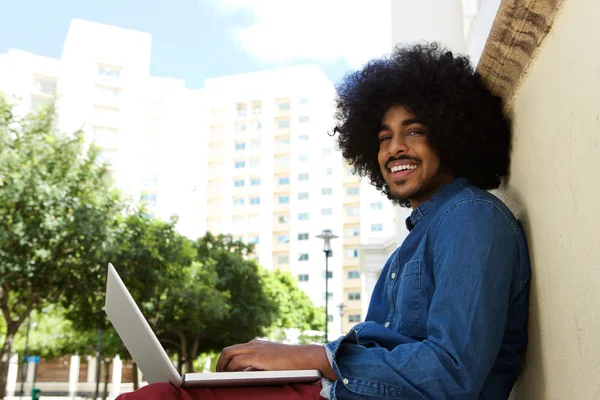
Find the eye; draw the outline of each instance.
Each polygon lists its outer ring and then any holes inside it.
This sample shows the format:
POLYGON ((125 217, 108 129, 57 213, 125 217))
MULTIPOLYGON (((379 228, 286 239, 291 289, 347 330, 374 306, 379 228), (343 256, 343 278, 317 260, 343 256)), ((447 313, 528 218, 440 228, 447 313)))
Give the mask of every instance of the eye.
POLYGON ((384 135, 378 138, 380 144, 381 143, 387 140, 390 140, 391 138, 391 136, 389 135, 384 135))
POLYGON ((413 136, 420 135, 424 133, 422 130, 411 130, 406 133, 406 136, 413 136))

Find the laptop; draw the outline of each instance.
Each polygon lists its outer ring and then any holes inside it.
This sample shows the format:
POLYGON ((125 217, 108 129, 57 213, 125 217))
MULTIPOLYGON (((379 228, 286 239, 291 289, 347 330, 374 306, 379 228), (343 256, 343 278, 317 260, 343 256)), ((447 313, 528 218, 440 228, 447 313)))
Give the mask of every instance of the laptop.
POLYGON ((149 383, 168 382, 178 387, 224 387, 247 386, 276 385, 299 383, 312 383, 322 378, 319 370, 256 371, 231 372, 188 373, 181 376, 176 369, 124 284, 113 265, 109 264, 108 269, 105 308, 108 317, 116 331, 146 379, 149 383))

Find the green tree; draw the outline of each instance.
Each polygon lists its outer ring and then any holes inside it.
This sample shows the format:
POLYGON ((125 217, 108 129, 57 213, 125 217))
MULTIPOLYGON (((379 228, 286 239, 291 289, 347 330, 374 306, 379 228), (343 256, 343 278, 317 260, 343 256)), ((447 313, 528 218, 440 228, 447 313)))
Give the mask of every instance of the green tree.
POLYGON ((167 350, 178 355, 178 364, 180 371, 184 363, 188 372, 192 370, 194 360, 201 354, 220 352, 224 347, 236 343, 244 342, 263 335, 274 320, 277 309, 276 304, 264 289, 261 269, 256 262, 247 258, 253 251, 253 247, 228 235, 215 236, 209 232, 194 243, 196 252, 195 263, 189 270, 188 283, 177 287, 171 283, 171 288, 162 295, 163 302, 157 306, 159 311, 155 326, 159 332, 159 338, 167 350))
POLYGON ((265 272, 263 279, 265 289, 276 304, 277 308, 276 317, 270 329, 270 336, 278 340, 282 340, 286 329, 293 328, 303 331, 310 330, 324 330, 324 309, 316 307, 307 294, 298 287, 295 279, 288 273, 277 270, 273 272, 265 272))
POLYGON ((177 354, 177 368, 181 374, 184 364, 188 373, 193 370, 193 362, 200 352, 202 334, 211 326, 229 316, 230 312, 230 296, 229 291, 221 291, 216 288, 218 277, 215 263, 211 262, 204 264, 195 261, 175 280, 170 280, 169 285, 164 286, 156 304, 156 309, 150 321, 158 332, 158 337, 164 347, 177 354))
POLYGON ((4 397, 9 358, 16 332, 33 310, 40 310, 48 304, 56 302, 65 296, 81 290, 80 286, 100 271, 99 258, 110 241, 113 223, 120 207, 120 196, 112 187, 112 180, 106 168, 98 164, 98 150, 92 147, 86 150, 82 131, 69 135, 61 134, 56 128, 56 116, 53 106, 23 117, 17 116, 13 105, 0 95, 0 307, 6 328, 0 360, 0 398, 4 397))
MULTIPOLYGON (((143 208, 132 209, 117 218, 116 239, 104 254, 101 272, 80 285, 81 291, 62 297, 67 317, 77 331, 86 332, 89 338, 88 343, 96 343, 95 336, 102 335, 101 354, 95 354, 103 360, 106 369, 111 359, 118 354, 124 359, 130 359, 129 355, 110 324, 104 311, 107 265, 112 262, 145 316, 152 322, 161 296, 169 286, 180 287, 184 281, 184 273, 193 260, 194 252, 191 241, 175 231, 177 218, 173 217, 168 222, 148 218, 143 208), (103 347, 106 342, 109 346, 103 347)), ((138 377, 134 376, 134 385, 138 377)), ((138 368, 134 368, 135 376, 138 368)))

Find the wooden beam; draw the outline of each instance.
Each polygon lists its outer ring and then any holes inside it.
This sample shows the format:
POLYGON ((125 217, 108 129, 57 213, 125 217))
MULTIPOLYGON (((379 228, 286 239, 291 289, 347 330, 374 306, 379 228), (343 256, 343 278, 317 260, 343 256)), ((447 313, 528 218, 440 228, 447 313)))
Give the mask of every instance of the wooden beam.
POLYGON ((566 0, 502 0, 480 60, 477 67, 477 71, 483 78, 494 93, 502 98, 507 107, 509 107, 518 86, 522 80, 538 48, 550 30, 556 15, 566 0))

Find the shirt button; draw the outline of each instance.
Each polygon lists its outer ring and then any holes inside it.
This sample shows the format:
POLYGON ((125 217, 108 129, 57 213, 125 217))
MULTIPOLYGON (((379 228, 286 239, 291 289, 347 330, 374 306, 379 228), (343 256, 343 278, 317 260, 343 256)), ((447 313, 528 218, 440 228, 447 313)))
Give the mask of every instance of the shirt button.
POLYGON ((391 279, 395 279, 396 275, 396 274, 394 271, 391 275, 391 279))
POLYGON ((348 385, 349 381, 347 378, 344 378, 343 381, 344 385, 348 385))
POLYGON ((389 321, 385 323, 384 326, 386 328, 388 328, 390 326, 390 322, 389 321))

